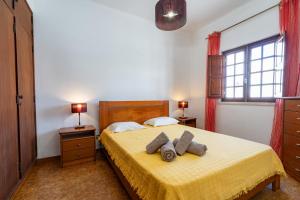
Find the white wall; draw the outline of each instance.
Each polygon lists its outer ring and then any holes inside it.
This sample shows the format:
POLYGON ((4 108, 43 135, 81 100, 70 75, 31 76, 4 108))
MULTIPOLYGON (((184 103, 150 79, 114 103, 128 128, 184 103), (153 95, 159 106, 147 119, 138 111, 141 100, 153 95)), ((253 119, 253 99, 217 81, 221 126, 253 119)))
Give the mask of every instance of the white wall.
MULTIPOLYGON (((206 59, 207 47, 207 41, 205 39, 209 33, 221 30, 229 26, 276 4, 279 0, 270 0, 266 1, 256 0, 252 0, 247 4, 235 10, 223 17, 200 29, 194 33, 193 38, 194 44, 191 48, 191 59, 193 62, 191 69, 191 93, 190 91, 192 101, 191 105, 194 109, 191 113, 199 118, 198 123, 199 127, 203 127, 205 106, 204 102, 205 92, 206 59)), ((219 102, 217 106, 216 128, 218 132, 230 135, 248 139, 262 143, 269 144, 273 117, 274 104, 225 103, 219 102)), ((246 44, 260 40, 279 33, 279 22, 278 9, 275 8, 236 27, 222 33, 221 42, 221 51, 228 50, 246 44)))
MULTIPOLYGON (((180 114, 177 109, 176 101, 186 99, 190 101, 190 108, 186 113, 198 117, 198 126, 203 128, 204 118, 204 104, 207 42, 205 39, 209 33, 231 25, 268 7, 279 0, 272 0, 265 1, 253 0, 246 5, 202 28, 195 31, 188 31, 162 32, 156 28, 153 22, 106 7, 92 0, 28 0, 34 13, 35 57, 37 112, 38 158, 59 155, 59 145, 58 128, 77 125, 77 115, 70 113, 70 102, 88 102, 88 113, 82 115, 83 124, 93 124, 98 128, 98 100, 128 100, 171 99, 171 111, 174 116, 180 114)), ((223 133, 265 143, 269 142, 273 112, 273 105, 247 105, 219 103, 217 109, 217 131, 223 133)), ((264 38, 278 33, 278 13, 275 9, 242 25, 223 33, 221 47, 222 51, 264 38)))
MULTIPOLYGON (((170 99, 174 91, 173 85, 177 83, 173 69, 179 65, 173 62, 173 54, 177 53, 173 41, 173 33, 159 31, 152 22, 106 7, 92 0, 50 0, 30 0, 34 15, 35 57, 37 116, 38 158, 59 155, 59 144, 58 129, 62 127, 75 126, 78 120, 78 115, 70 113, 70 102, 88 102, 88 112, 82 115, 82 123, 87 124, 94 124, 98 129, 98 100, 153 100, 170 99)), ((171 104, 176 111, 176 104, 171 104)))

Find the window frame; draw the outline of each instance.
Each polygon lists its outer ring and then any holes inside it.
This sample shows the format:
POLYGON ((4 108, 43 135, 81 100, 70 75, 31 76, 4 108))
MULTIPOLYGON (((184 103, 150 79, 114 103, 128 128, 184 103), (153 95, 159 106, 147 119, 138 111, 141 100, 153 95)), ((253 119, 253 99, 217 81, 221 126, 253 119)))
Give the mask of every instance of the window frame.
MULTIPOLYGON (((255 48, 256 47, 262 46, 268 43, 273 42, 275 43, 281 39, 281 37, 279 34, 272 36, 255 42, 240 46, 236 48, 228 50, 221 52, 224 57, 223 72, 224 72, 223 81, 223 96, 221 99, 222 102, 275 102, 275 101, 277 97, 253 98, 250 97, 250 77, 251 73, 250 69, 251 61, 250 55, 251 57, 251 49, 255 48), (244 78, 243 85, 244 90, 243 93, 243 98, 227 98, 225 97, 226 87, 226 77, 227 69, 226 71, 227 63, 226 56, 230 54, 239 52, 244 49, 244 69, 243 80, 244 78)), ((260 72, 261 74, 261 82, 259 86, 265 85, 267 84, 262 84, 262 68, 260 72)), ((262 56, 261 59, 256 59, 259 60, 263 60, 264 57, 262 56)), ((269 57, 275 57, 276 57, 276 53, 274 55, 269 57)), ((272 84, 273 88, 274 86, 274 79, 272 84)), ((262 49, 261 54, 263 54, 263 50, 262 49)), ((284 82, 282 79, 282 86, 284 82)), ((233 87, 234 89, 235 87, 235 82, 233 87)), ((284 67, 283 69, 283 73, 284 73, 284 67)), ((284 74, 282 78, 284 79, 284 74)), ((269 70, 272 71, 276 71, 274 70, 269 70)))

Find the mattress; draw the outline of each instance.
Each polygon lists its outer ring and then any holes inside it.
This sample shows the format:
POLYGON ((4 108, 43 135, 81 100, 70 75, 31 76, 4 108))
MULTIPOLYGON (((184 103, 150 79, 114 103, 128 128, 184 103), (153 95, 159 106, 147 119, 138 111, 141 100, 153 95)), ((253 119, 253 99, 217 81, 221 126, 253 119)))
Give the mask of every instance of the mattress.
POLYGON ((201 199, 206 200, 234 199, 249 191, 261 182, 270 177, 276 175, 286 175, 280 160, 275 153, 269 146, 251 141, 180 125, 170 125, 162 127, 148 127, 144 129, 119 133, 113 133, 106 129, 101 133, 100 140, 116 165, 121 171, 140 198, 145 200, 158 199, 173 200, 180 199, 197 200, 201 199), (159 152, 151 155, 147 154, 145 150, 146 145, 162 132, 166 133, 170 139, 179 138, 186 129, 195 135, 194 141, 207 145, 208 149, 207 153, 201 157, 187 153, 182 156, 178 156, 174 162, 163 162, 159 152))

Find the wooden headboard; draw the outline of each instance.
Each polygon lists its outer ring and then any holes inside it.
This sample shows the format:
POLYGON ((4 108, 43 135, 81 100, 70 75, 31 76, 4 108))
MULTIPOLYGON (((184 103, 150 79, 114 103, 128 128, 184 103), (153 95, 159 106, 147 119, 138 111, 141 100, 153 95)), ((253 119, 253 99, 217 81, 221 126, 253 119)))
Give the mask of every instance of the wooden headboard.
POLYGON ((145 121, 151 118, 163 116, 169 116, 169 103, 168 99, 163 101, 99 101, 99 124, 100 132, 112 123, 116 122, 129 121, 133 121, 141 124, 145 121))

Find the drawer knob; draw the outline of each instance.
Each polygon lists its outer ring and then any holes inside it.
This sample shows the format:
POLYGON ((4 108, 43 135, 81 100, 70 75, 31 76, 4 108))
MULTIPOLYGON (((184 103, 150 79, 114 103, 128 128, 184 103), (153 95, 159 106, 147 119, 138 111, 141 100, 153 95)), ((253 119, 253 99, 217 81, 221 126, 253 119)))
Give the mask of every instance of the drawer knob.
POLYGON ((296 120, 300 120, 300 117, 297 117, 296 120))
POLYGON ((297 107, 300 107, 300 104, 298 104, 297 107))
POLYGON ((296 144, 296 146, 300 147, 300 144, 296 144))
POLYGON ((296 172, 300 172, 300 169, 296 168, 295 169, 296 172))
POLYGON ((296 156, 296 159, 300 159, 300 156, 296 156))
POLYGON ((300 130, 297 130, 296 133, 300 133, 300 130))

